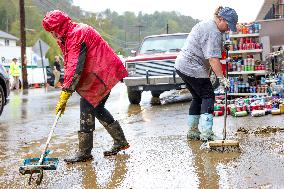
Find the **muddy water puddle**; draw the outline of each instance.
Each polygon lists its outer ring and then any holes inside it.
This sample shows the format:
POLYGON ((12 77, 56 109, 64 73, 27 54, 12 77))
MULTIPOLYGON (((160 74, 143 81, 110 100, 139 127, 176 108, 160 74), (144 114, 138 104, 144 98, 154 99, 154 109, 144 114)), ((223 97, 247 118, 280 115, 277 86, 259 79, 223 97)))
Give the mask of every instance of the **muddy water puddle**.
MULTIPOLYGON (((208 153, 199 149, 201 142, 196 141, 188 142, 186 138, 187 127, 186 123, 189 103, 176 97, 175 92, 168 96, 162 93, 159 105, 154 104, 149 93, 144 96, 140 105, 129 105, 125 92, 113 91, 120 97, 112 96, 106 106, 120 122, 131 147, 127 150, 114 157, 103 158, 103 151, 111 147, 112 141, 110 137, 102 126, 96 122, 96 130, 94 134, 94 148, 92 152, 94 159, 88 162, 70 165, 66 165, 62 159, 75 154, 78 147, 77 140, 77 134, 79 119, 78 97, 71 99, 70 106, 60 121, 49 148, 54 152, 49 156, 60 158, 58 169, 54 171, 45 171, 42 184, 39 188, 131 188, 135 189, 160 188, 273 188, 284 188, 284 159, 283 116, 270 116, 255 118, 250 117, 236 118, 229 116, 227 121, 228 131, 228 138, 232 138, 240 141, 242 153, 208 153), (248 133, 236 132, 241 128, 248 133), (176 98, 181 101, 175 102, 176 98), (261 132, 256 134, 255 130, 261 132)), ((6 113, 9 112, 8 121, 2 119, 0 126, 1 137, 0 150, 0 188, 37 188, 32 186, 27 186, 27 178, 19 174, 18 169, 24 158, 39 157, 49 131, 49 123, 52 123, 54 118, 53 111, 57 94, 47 95, 46 101, 41 102, 40 105, 51 104, 44 108, 39 108, 37 101, 28 99, 24 104, 24 108, 36 106, 34 111, 28 110, 23 117, 21 113, 16 118, 21 121, 15 121, 12 116, 13 107, 8 107, 6 113), (35 114, 35 111, 40 113, 36 119, 32 119, 35 114)), ((214 132, 221 137, 223 126, 223 117, 214 117, 214 132)))

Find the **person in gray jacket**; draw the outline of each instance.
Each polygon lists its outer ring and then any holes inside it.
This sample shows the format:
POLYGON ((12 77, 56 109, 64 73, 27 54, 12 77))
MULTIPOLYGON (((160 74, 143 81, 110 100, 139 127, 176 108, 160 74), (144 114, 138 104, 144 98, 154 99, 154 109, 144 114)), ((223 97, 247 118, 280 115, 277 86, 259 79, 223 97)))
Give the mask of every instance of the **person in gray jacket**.
POLYGON ((221 57, 223 33, 230 30, 235 32, 237 30, 236 25, 238 21, 238 15, 234 9, 227 7, 218 7, 214 14, 214 19, 197 23, 192 29, 187 38, 185 43, 178 56, 175 62, 175 68, 177 73, 185 83, 193 98, 189 110, 188 122, 189 130, 187 134, 188 140, 201 140, 203 141, 214 140, 214 134, 212 130, 213 124, 213 117, 215 96, 213 87, 210 81, 209 74, 211 68, 219 79, 220 83, 227 87, 229 86, 229 82, 223 74, 220 59, 221 57), (198 128, 198 123, 201 127, 201 133, 198 128))

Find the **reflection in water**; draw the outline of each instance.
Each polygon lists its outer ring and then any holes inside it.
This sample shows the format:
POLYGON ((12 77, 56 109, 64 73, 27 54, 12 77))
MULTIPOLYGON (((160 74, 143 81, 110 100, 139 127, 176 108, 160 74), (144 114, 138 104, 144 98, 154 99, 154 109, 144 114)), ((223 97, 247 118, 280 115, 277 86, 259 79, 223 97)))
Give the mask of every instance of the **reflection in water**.
POLYGON ((115 158, 115 168, 113 172, 111 177, 110 182, 109 181, 106 188, 110 189, 119 187, 122 184, 128 170, 126 164, 127 160, 129 159, 129 155, 125 154, 118 154, 115 158))
POLYGON ((127 168, 126 163, 129 158, 129 155, 123 154, 119 154, 116 156, 112 158, 115 158, 106 163, 111 163, 110 161, 113 160, 114 162, 114 169, 111 174, 111 176, 108 181, 104 181, 103 185, 106 187, 98 187, 102 184, 98 183, 98 179, 99 180, 98 176, 103 175, 101 176, 105 176, 107 170, 100 170, 104 172, 100 175, 97 163, 91 164, 92 163, 77 164, 73 164, 80 167, 78 167, 82 172, 82 184, 84 188, 104 188, 111 189, 118 188, 122 183, 126 175, 128 169, 127 168))
POLYGON ((17 119, 21 116, 18 115, 20 115, 21 107, 20 109, 21 101, 20 95, 19 91, 16 91, 12 94, 14 95, 11 95, 10 100, 9 104, 10 102, 11 111, 10 113, 12 117, 12 119, 17 119))
POLYGON ((141 106, 139 105, 141 104, 129 104, 128 109, 128 113, 127 111, 128 115, 128 116, 135 115, 139 114, 142 110, 141 106))
POLYGON ((24 95, 28 95, 29 94, 29 90, 27 89, 26 89, 22 91, 23 96, 24 95))
POLYGON ((27 112, 28 106, 27 108, 28 99, 27 94, 28 96, 28 90, 23 90, 22 92, 19 90, 12 92, 9 99, 10 115, 13 120, 17 120, 23 118, 21 119, 26 119, 27 117, 27 112))
MULTIPOLYGON (((226 165, 231 161, 240 156, 240 153, 225 153, 209 152, 204 150, 200 150, 200 145, 203 144, 199 141, 188 141, 188 145, 192 151, 194 160, 194 164, 197 174, 199 178, 199 188, 221 188, 218 186, 223 184, 225 183, 221 183, 221 178, 222 176, 226 177, 226 175, 221 175, 226 173, 223 173, 223 171, 219 171, 220 165, 222 168, 222 164, 226 165)), ((222 181, 225 182, 227 181, 222 181)))
POLYGON ((156 105, 161 105, 161 101, 159 97, 152 97, 151 99, 151 103, 150 101, 151 105, 155 106, 156 105))
POLYGON ((9 149, 6 141, 8 140, 7 129, 8 129, 7 125, 3 124, 0 123, 0 136, 1 140, 0 147, 0 176, 4 175, 5 171, 5 165, 1 164, 1 162, 3 162, 2 158, 6 157, 6 153, 9 149))
POLYGON ((95 170, 95 166, 94 168, 90 162, 87 163, 81 164, 76 164, 74 165, 78 165, 79 170, 83 171, 82 172, 82 184, 83 188, 95 188, 93 189, 97 188, 97 176, 95 170))
POLYGON ((24 99, 26 98, 22 99, 21 115, 22 120, 23 119, 26 119, 27 117, 27 105, 28 99, 24 99))

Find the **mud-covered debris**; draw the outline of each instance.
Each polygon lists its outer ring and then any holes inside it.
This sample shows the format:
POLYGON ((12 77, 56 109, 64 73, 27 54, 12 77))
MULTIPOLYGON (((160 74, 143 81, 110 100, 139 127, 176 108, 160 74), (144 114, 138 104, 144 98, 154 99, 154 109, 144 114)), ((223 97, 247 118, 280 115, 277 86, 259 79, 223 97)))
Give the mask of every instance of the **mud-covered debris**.
POLYGON ((284 128, 274 127, 269 126, 265 127, 259 127, 253 130, 250 130, 246 128, 240 127, 237 131, 238 133, 251 134, 266 134, 280 132, 284 132, 284 128))
POLYGON ((183 89, 179 90, 179 92, 180 95, 186 94, 190 94, 189 93, 188 89, 183 89))
POLYGON ((241 127, 239 128, 238 128, 237 132, 244 133, 244 134, 248 134, 249 132, 249 130, 242 127, 241 127))
POLYGON ((270 133, 283 132, 284 130, 284 128, 274 127, 269 126, 267 127, 258 128, 252 133, 257 134, 266 134, 270 133))

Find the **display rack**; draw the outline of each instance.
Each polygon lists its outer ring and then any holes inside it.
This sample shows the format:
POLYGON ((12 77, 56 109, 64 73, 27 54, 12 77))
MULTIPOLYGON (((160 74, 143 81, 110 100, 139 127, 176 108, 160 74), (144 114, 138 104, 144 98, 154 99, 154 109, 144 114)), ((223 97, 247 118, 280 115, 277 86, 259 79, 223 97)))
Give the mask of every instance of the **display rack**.
POLYGON ((262 75, 266 75, 266 71, 265 70, 262 70, 258 71, 236 71, 228 72, 229 75, 242 75, 249 74, 262 75))
POLYGON ((228 93, 228 95, 233 96, 263 96, 268 94, 266 93, 228 93))
POLYGON ((232 38, 236 38, 249 37, 259 37, 259 33, 253 33, 249 34, 230 34, 231 39, 232 38))
POLYGON ((245 54, 249 53, 253 54, 262 53, 263 50, 261 49, 252 49, 250 50, 243 50, 231 51, 227 52, 230 54, 228 55, 237 54, 245 54))
MULTIPOLYGON (((231 46, 230 51, 228 51, 228 55, 230 59, 231 57, 236 56, 241 56, 243 61, 248 55, 258 56, 261 62, 262 58, 261 54, 262 56, 263 49, 259 48, 260 44, 259 39, 259 33, 250 33, 248 34, 229 34, 229 39, 234 42, 233 43, 234 46, 231 46), (238 47, 242 47, 243 43, 239 42, 244 40, 249 40, 251 43, 245 44, 244 47, 246 48, 236 48, 236 46, 238 47), (258 41, 258 48, 254 48, 257 46, 251 41, 258 41), (238 42, 237 44, 235 43, 238 42)), ((247 81, 248 75, 253 75, 258 76, 262 75, 266 75, 266 70, 236 70, 238 71, 233 70, 235 71, 230 71, 228 72, 228 76, 233 76, 242 75, 243 79, 247 81)), ((238 92, 240 91, 234 92, 229 92, 228 95, 231 96, 251 96, 258 95, 260 96, 267 95, 266 91, 256 92, 257 91, 250 92, 247 90, 244 92, 238 92)), ((253 61, 253 66, 250 66, 254 68, 254 63, 253 61)))

